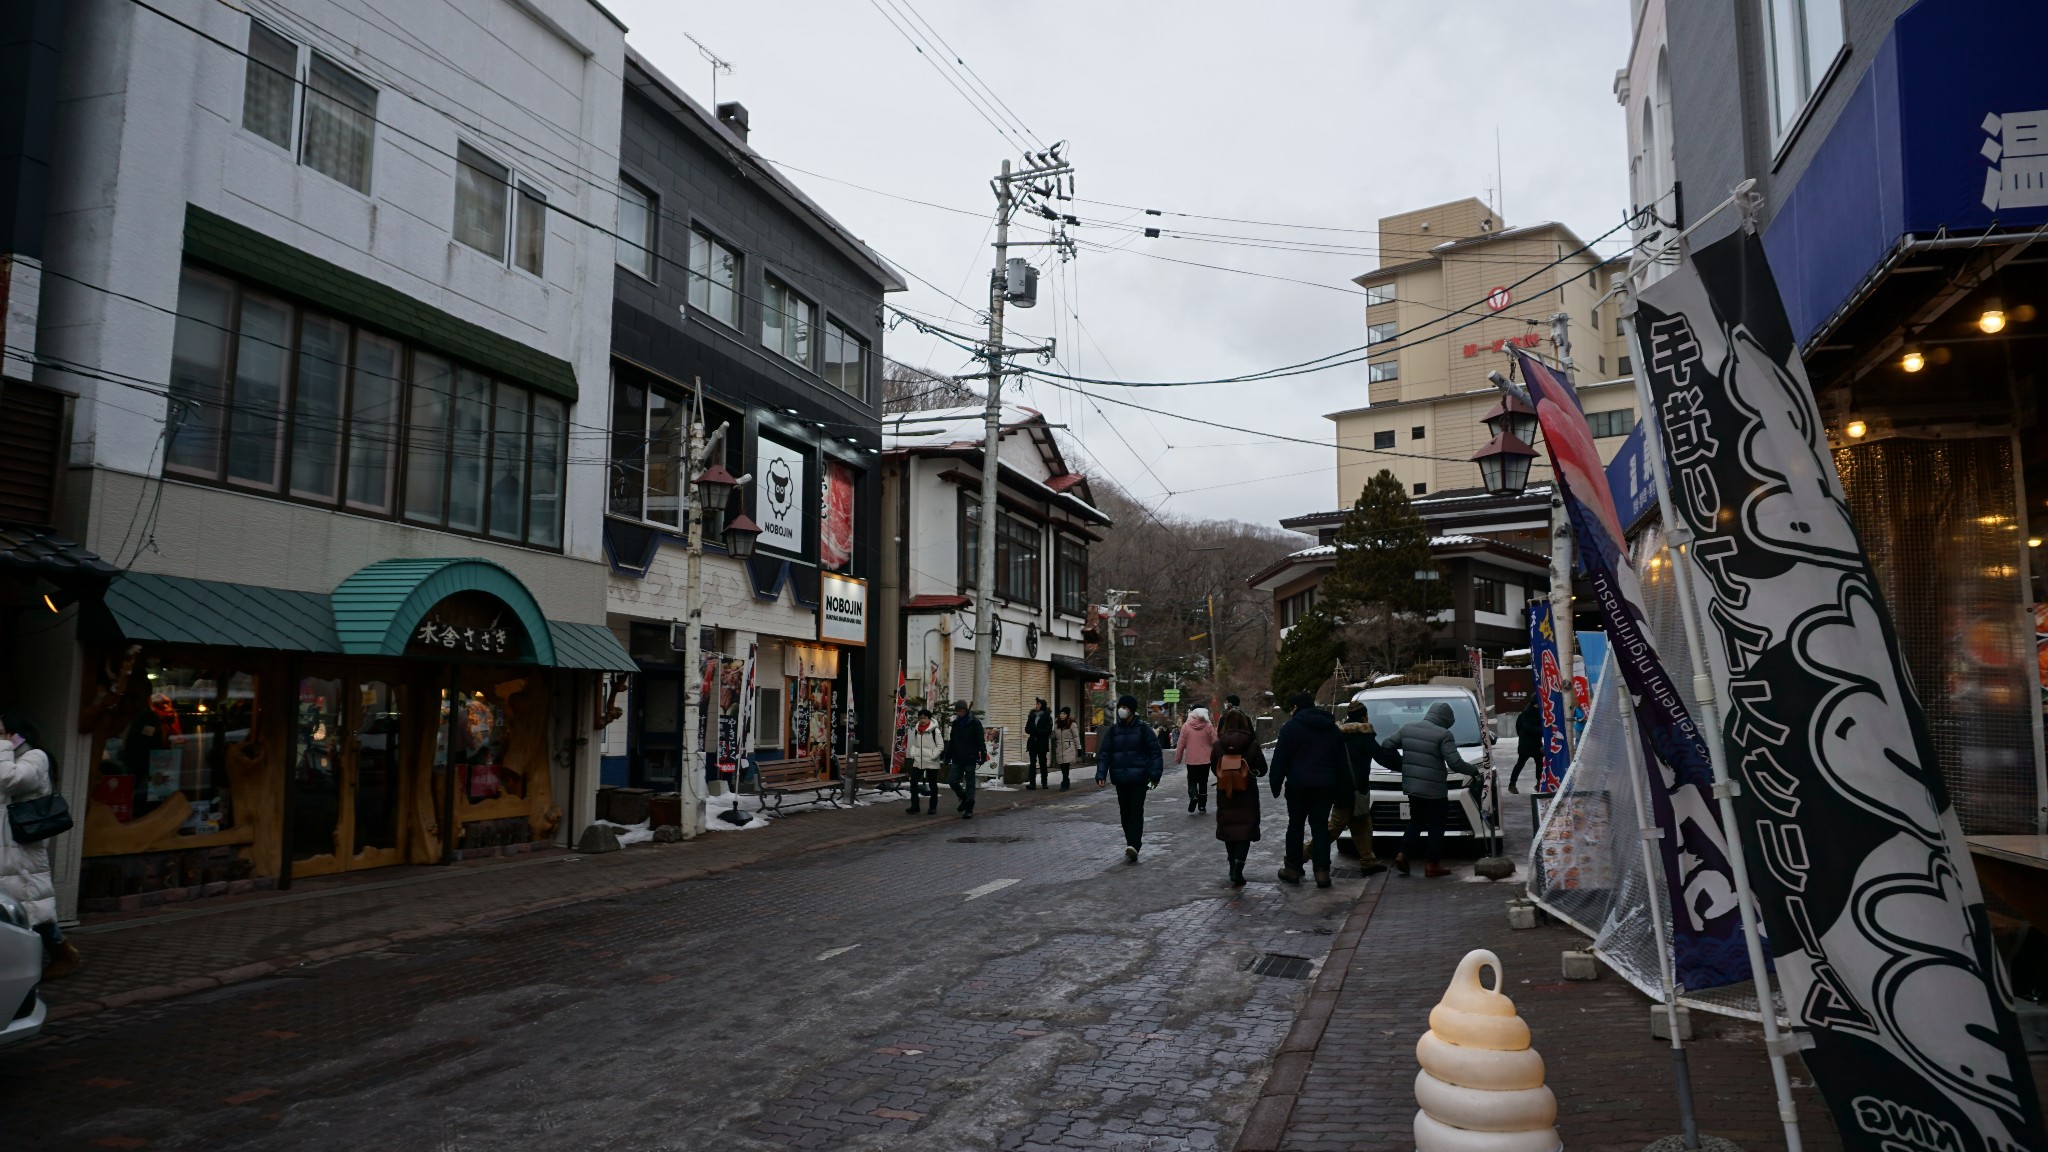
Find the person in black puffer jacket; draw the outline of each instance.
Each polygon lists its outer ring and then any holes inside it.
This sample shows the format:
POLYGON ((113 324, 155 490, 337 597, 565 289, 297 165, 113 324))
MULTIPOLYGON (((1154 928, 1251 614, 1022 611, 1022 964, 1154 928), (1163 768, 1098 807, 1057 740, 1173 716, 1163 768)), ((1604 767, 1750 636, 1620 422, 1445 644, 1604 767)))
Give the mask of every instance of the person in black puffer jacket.
POLYGON ((1136 864, 1142 842, 1145 804, 1148 791, 1158 785, 1163 773, 1163 754, 1157 734, 1137 715, 1138 701, 1126 693, 1118 699, 1114 720, 1103 727, 1098 740, 1098 765, 1096 779, 1098 787, 1106 780, 1116 787, 1127 863, 1136 864))
POLYGON ((1517 716, 1515 728, 1517 737, 1517 760, 1511 772, 1508 789, 1512 793, 1518 793, 1517 782, 1525 764, 1536 764, 1539 789, 1542 775, 1541 761, 1543 737, 1540 699, 1532 692, 1531 697, 1524 709, 1517 716))
POLYGON ((1304 822, 1309 825, 1310 855, 1317 887, 1330 887, 1330 811, 1335 804, 1351 805, 1353 788, 1349 758, 1335 718, 1327 711, 1316 706, 1312 694, 1302 691, 1288 701, 1294 715, 1279 731, 1271 767, 1272 794, 1285 795, 1288 811, 1284 866, 1277 873, 1283 882, 1298 884, 1302 878, 1304 822))

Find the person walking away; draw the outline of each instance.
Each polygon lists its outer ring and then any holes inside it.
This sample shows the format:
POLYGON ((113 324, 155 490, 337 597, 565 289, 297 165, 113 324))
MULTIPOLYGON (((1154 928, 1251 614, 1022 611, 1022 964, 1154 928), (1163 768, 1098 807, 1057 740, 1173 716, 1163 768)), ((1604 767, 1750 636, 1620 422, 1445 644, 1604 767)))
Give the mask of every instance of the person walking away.
POLYGON ((1075 721, 1070 707, 1062 706, 1059 711, 1054 734, 1054 758, 1062 774, 1061 791, 1070 790, 1070 773, 1080 761, 1083 748, 1083 738, 1082 729, 1075 721))
POLYGON ((1191 814, 1208 812, 1208 784, 1217 732, 1211 722, 1206 708, 1197 707, 1191 710, 1189 718, 1182 726, 1174 746, 1174 762, 1186 769, 1188 789, 1188 810, 1191 814))
POLYGON ((1348 828, 1360 859, 1361 878, 1386 871, 1387 865, 1375 856, 1371 814, 1371 769, 1375 762, 1398 772, 1400 765, 1397 751, 1379 744, 1364 704, 1354 701, 1350 705, 1343 723, 1338 726, 1345 745, 1352 786, 1351 802, 1332 805, 1328 828, 1333 839, 1348 828))
POLYGON ((971 711, 966 700, 954 702, 954 718, 946 746, 946 758, 949 765, 948 783, 957 798, 956 809, 964 819, 972 818, 979 767, 987 758, 985 735, 982 723, 971 711))
POLYGON ((76 946, 64 938, 56 917, 53 875, 46 842, 24 843, 15 841, 6 809, 12 804, 49 796, 57 786, 53 763, 35 726, 22 715, 0 712, 0 890, 20 902, 27 913, 30 927, 44 939, 44 980, 60 979, 75 972, 81 961, 76 946))
POLYGON ((1106 780, 1115 787, 1125 844, 1126 863, 1136 864, 1142 844, 1145 800, 1148 790, 1157 786, 1163 773, 1164 761, 1158 736, 1138 715, 1138 701, 1126 693, 1118 698, 1114 719, 1102 729, 1098 742, 1097 785, 1106 780))
POLYGON ((906 753, 911 803, 907 813, 914 816, 920 813, 922 796, 930 796, 929 813, 935 816, 939 811, 938 786, 946 751, 945 737, 928 708, 919 708, 916 721, 910 733, 906 753))
POLYGON ((1310 840, 1310 856, 1317 888, 1330 888, 1330 812, 1337 803, 1351 804, 1351 774, 1343 737, 1332 714, 1315 705, 1312 693, 1299 692, 1288 702, 1294 714, 1279 732, 1271 765, 1271 788, 1276 798, 1285 795, 1288 813, 1284 866, 1277 873, 1282 881, 1298 885, 1302 879, 1304 823, 1310 840))
POLYGON ((1229 867, 1229 883, 1237 887, 1245 884, 1244 868, 1252 842, 1261 839, 1258 781, 1267 775, 1268 766, 1250 718, 1240 710, 1226 710, 1219 723, 1214 752, 1217 838, 1225 844, 1229 867))
POLYGON ((1035 707, 1027 716, 1025 724, 1029 762, 1027 769, 1026 790, 1049 787, 1049 767, 1054 723, 1052 714, 1044 698, 1035 698, 1035 707))
POLYGON ((1401 756, 1402 786, 1410 808, 1410 815, 1394 865, 1403 876, 1411 874, 1411 864, 1426 831, 1429 837, 1425 877, 1434 878, 1451 875, 1440 863, 1443 829, 1449 810, 1449 775, 1464 771, 1464 762, 1450 729, 1454 718, 1449 704, 1439 701, 1428 708, 1423 719, 1402 727, 1394 740, 1401 756))
POLYGON ((1515 728, 1517 739, 1517 760, 1511 772, 1508 789, 1512 793, 1518 793, 1517 782, 1525 764, 1536 764, 1539 783, 1542 776, 1541 760, 1542 750, 1542 725, 1540 699, 1532 692, 1530 699, 1516 719, 1515 728))

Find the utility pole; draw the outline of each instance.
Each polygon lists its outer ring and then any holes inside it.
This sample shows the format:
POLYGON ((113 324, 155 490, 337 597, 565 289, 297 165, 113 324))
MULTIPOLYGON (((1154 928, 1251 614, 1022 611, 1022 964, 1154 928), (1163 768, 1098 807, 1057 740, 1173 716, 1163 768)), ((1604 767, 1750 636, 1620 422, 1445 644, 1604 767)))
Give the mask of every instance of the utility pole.
POLYGON ((724 423, 707 439, 705 432, 702 377, 695 384, 684 466, 684 504, 687 521, 686 581, 687 615, 684 655, 686 700, 683 739, 684 754, 677 781, 685 836, 693 836, 703 831, 706 790, 704 778, 704 748, 699 739, 704 674, 702 645, 703 591, 702 571, 704 515, 713 501, 723 510, 735 491, 752 476, 733 478, 717 459, 729 427, 724 423))
MULTIPOLYGON (((1572 528, 1563 502, 1561 482, 1553 475, 1551 502, 1551 595, 1553 621, 1559 653, 1565 700, 1565 716, 1560 718, 1568 750, 1574 743, 1570 717, 1575 695, 1573 690, 1575 646, 1573 578, 1574 564, 1572 528)), ((1569 331, 1569 315, 1561 311, 1551 319, 1553 343, 1559 359, 1561 372, 1567 384, 1576 389, 1569 331)))
MULTIPOLYGON (((1059 194, 1060 180, 1066 179, 1067 197, 1072 197, 1071 166, 1060 156, 1064 141, 1043 152, 1027 155, 1022 168, 1014 171, 1007 158, 992 185, 997 201, 995 225, 995 264, 990 279, 984 443, 976 557, 976 592, 975 653, 972 708, 988 716, 994 632, 994 595, 1001 437, 1001 395, 1009 350, 1004 347, 1004 308, 1013 299, 1023 308, 1035 305, 1035 271, 1022 263, 1014 271, 1009 265, 1009 224, 1018 208, 1059 194)), ((1062 235, 1043 243, 1071 254, 1072 244, 1062 235)), ((1058 220, 1059 214, 1043 207, 1040 212, 1058 220)))

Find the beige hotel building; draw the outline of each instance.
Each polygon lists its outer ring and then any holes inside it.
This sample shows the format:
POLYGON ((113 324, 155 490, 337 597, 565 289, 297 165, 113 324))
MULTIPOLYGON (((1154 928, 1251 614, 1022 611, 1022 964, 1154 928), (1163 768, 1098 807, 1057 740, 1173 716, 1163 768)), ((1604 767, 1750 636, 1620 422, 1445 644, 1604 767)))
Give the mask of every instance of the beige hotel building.
MULTIPOLYGON (((1379 219, 1379 267, 1354 279, 1366 291, 1367 381, 1363 405, 1328 414, 1337 427, 1339 508, 1349 508, 1368 478, 1384 467, 1400 478, 1412 497, 1478 491, 1481 475, 1470 457, 1491 439, 1481 419, 1502 397, 1486 378, 1489 371, 1507 371, 1510 341, 1551 356, 1551 317, 1568 313, 1576 382, 1604 459, 1611 459, 1636 420, 1628 345, 1621 333, 1621 301, 1598 303, 1625 268, 1623 260, 1601 261, 1567 226, 1551 222, 1510 229, 1480 200, 1470 198, 1379 219), (1385 354, 1372 356, 1370 347, 1385 344, 1385 354)), ((1551 471, 1540 453, 1529 480, 1547 483, 1551 471)))

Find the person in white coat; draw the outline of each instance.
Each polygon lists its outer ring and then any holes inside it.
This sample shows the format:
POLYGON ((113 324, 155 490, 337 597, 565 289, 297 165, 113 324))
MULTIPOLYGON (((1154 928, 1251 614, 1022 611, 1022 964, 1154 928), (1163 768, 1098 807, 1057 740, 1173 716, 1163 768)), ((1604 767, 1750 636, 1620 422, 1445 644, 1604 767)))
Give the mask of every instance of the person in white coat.
POLYGON ((1054 759, 1063 776, 1059 789, 1063 791, 1070 789, 1070 772, 1081 762, 1083 751, 1083 731, 1075 721, 1070 707, 1062 706, 1059 710, 1054 732, 1054 759))
POLYGON ((50 795, 55 786, 52 762, 34 725, 24 717, 11 713, 0 713, 0 890, 20 902, 28 913, 31 926, 45 941, 45 979, 59 979, 77 969, 79 958, 75 945, 63 938, 56 916, 53 876, 46 843, 17 843, 6 811, 11 804, 50 795))
POLYGON ((919 709, 916 722, 910 730, 907 744, 905 772, 908 778, 911 800, 908 815, 920 814, 922 796, 930 796, 930 814, 939 814, 938 787, 946 738, 929 709, 919 709))

